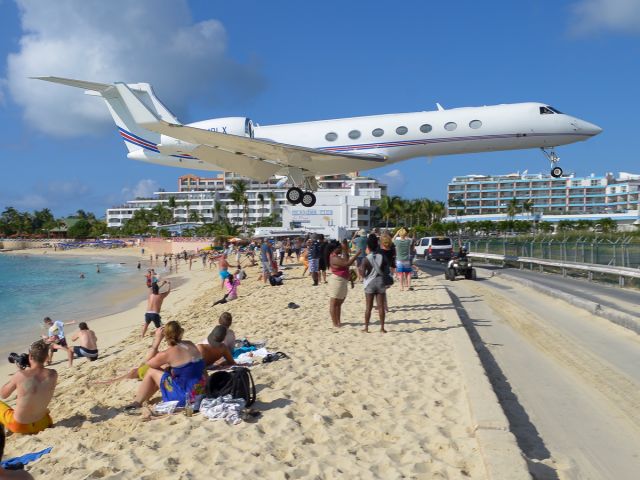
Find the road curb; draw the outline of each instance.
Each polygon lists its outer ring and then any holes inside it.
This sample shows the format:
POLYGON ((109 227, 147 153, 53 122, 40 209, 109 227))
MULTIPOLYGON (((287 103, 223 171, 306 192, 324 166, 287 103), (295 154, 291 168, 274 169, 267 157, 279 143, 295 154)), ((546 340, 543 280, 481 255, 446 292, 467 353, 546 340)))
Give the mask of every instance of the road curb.
MULTIPOLYGON (((532 480, 526 462, 513 434, 509 431, 509 423, 505 414, 491 385, 484 368, 460 317, 453 307, 442 311, 449 325, 459 325, 464 328, 453 328, 449 330, 456 352, 464 380, 465 390, 468 401, 471 419, 487 474, 487 478, 491 480, 532 480)), ((455 305, 443 282, 436 279, 436 284, 444 288, 437 292, 438 303, 455 305)))
POLYGON ((549 287, 541 285, 533 281, 527 280, 511 275, 506 271, 497 271, 493 273, 498 276, 507 277, 510 281, 514 281, 522 285, 533 289, 549 296, 563 300, 570 304, 606 319, 616 324, 640 334, 640 319, 626 313, 618 311, 609 307, 602 306, 601 304, 581 298, 575 295, 559 291, 549 287))

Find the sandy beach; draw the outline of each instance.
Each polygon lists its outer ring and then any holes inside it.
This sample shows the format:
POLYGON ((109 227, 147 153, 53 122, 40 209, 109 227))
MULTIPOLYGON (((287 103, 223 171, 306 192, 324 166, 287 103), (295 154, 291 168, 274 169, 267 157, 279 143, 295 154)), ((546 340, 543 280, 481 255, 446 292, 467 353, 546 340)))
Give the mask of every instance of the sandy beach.
MULTIPOLYGON (((36 478, 74 478, 147 479, 208 478, 216 471, 230 479, 252 477, 275 478, 488 478, 474 431, 461 367, 450 333, 462 327, 445 313, 454 308, 442 286, 426 275, 415 282, 415 291, 401 292, 396 285, 389 292, 388 335, 380 334, 375 322, 369 334, 361 333, 364 301, 361 284, 352 289, 343 307, 343 329, 333 329, 329 318, 327 286, 311 287, 309 277, 301 278, 301 267, 289 268, 284 286, 273 287, 257 282, 258 268, 248 268, 249 277, 240 287, 238 300, 211 308, 212 301, 222 296, 216 274, 195 261, 192 272, 181 268, 182 285, 164 301, 163 321, 179 320, 186 329, 185 338, 196 342, 208 334, 221 312, 228 311, 234 315, 233 328, 238 338, 265 339, 269 350, 286 352, 291 358, 251 367, 259 393, 255 408, 263 412, 259 418, 233 426, 196 415, 190 418, 180 414, 144 421, 140 416, 126 416, 120 408, 132 400, 138 384, 134 379, 106 386, 94 384, 140 364, 152 337, 139 338, 145 304, 95 323, 102 357, 92 364, 80 358, 71 370, 63 362, 56 365, 60 378, 51 409, 55 427, 34 436, 13 435, 8 439, 6 457, 53 447, 53 451, 28 468, 36 478), (287 309, 288 302, 295 302, 301 308, 287 309)), ((2 374, 11 371, 2 365, 2 374)))

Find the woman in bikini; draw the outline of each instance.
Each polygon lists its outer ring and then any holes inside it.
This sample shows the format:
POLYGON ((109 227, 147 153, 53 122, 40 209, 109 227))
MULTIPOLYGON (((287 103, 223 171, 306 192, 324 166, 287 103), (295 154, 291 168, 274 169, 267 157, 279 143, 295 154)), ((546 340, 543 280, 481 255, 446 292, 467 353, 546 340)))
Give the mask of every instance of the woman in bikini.
POLYGON ((140 408, 144 402, 148 401, 157 390, 161 391, 163 401, 178 400, 178 406, 184 406, 187 395, 193 399, 197 395, 203 394, 206 381, 204 370, 205 365, 200 353, 193 343, 182 339, 184 331, 178 322, 172 321, 165 326, 157 329, 147 363, 149 367, 138 389, 134 402, 126 406, 124 410, 134 410, 140 408), (162 351, 157 351, 163 337, 170 347, 162 351), (169 365, 170 369, 164 370, 160 369, 164 365, 169 365))

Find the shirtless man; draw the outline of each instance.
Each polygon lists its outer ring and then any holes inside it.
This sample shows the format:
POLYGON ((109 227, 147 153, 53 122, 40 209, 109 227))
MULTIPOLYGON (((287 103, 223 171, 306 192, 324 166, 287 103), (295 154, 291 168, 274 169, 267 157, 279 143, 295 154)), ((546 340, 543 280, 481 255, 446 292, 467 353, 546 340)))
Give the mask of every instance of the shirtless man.
POLYGON ((29 358, 30 366, 23 370, 19 369, 0 390, 0 398, 7 399, 13 392, 17 392, 17 397, 15 409, 0 401, 0 421, 10 432, 25 434, 37 433, 53 425, 47 406, 51 400, 56 386, 57 378, 57 373, 54 369, 45 368, 44 364, 47 358, 49 347, 43 339, 32 344, 29 351, 29 358))
POLYGON ((219 274, 221 281, 221 289, 225 289, 224 288, 225 279, 229 276, 228 267, 229 269, 229 264, 227 260, 227 253, 223 253, 218 263, 219 274))
POLYGON ((169 287, 167 291, 163 293, 160 293, 158 283, 153 283, 148 299, 148 303, 147 310, 145 314, 145 322, 142 331, 142 337, 144 337, 150 323, 153 322, 156 328, 161 327, 161 322, 160 311, 164 300, 169 294, 171 290, 171 283, 167 281, 169 287))
POLYGON ((236 364, 229 349, 224 342, 227 332, 227 327, 221 325, 217 325, 208 336, 207 343, 200 343, 196 346, 202 356, 206 366, 210 366, 222 359, 226 360, 226 365, 234 365, 236 364))
POLYGON ((97 338, 94 331, 90 330, 85 322, 79 322, 79 331, 74 334, 70 339, 75 342, 79 340, 79 345, 73 346, 73 353, 78 357, 84 357, 89 359, 89 361, 94 361, 98 359, 97 338))

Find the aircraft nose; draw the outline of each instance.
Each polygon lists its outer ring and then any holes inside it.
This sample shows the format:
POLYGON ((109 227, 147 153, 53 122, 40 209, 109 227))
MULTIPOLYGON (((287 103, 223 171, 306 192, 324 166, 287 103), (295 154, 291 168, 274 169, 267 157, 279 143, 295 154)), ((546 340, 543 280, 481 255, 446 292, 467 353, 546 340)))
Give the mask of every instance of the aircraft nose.
POLYGON ((595 136, 601 133, 603 129, 596 125, 592 123, 581 120, 578 120, 577 125, 578 129, 580 132, 590 136, 595 136))

